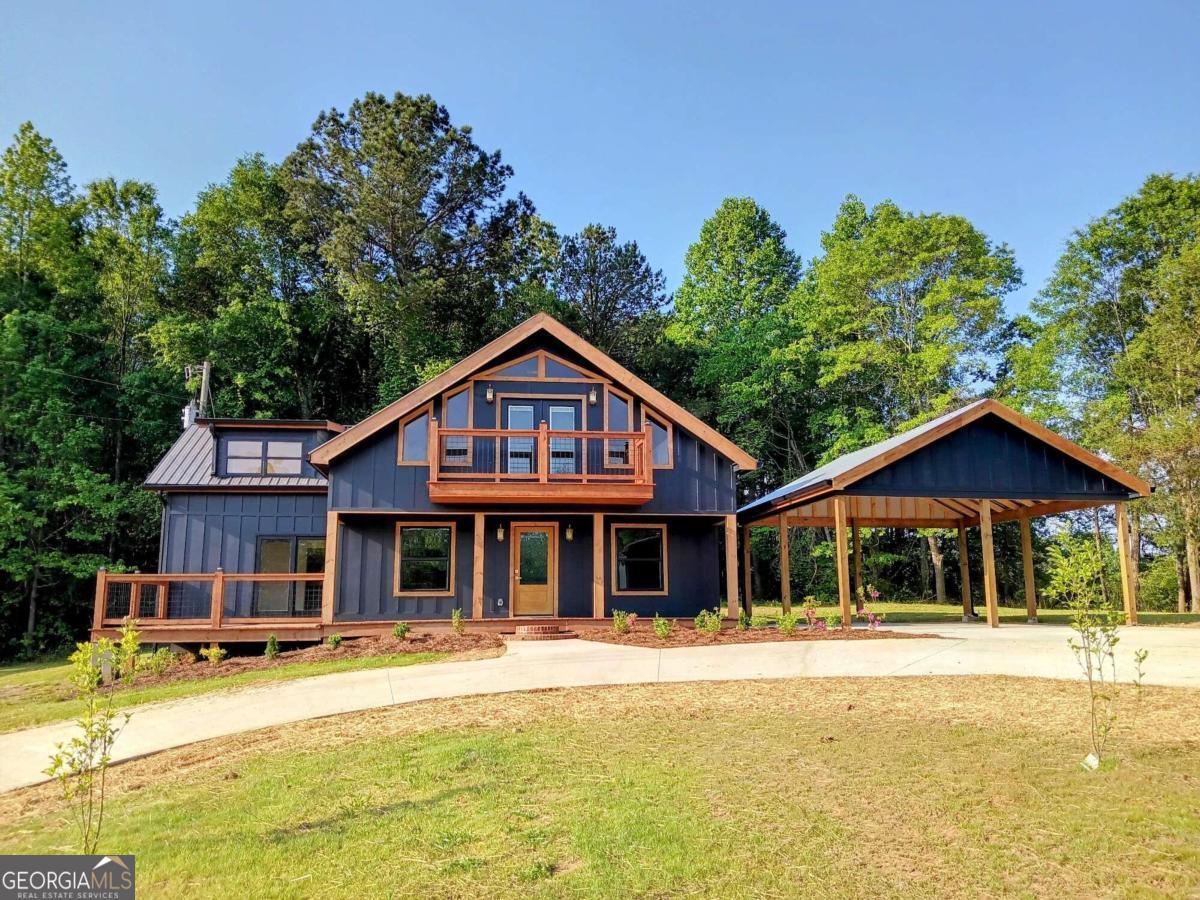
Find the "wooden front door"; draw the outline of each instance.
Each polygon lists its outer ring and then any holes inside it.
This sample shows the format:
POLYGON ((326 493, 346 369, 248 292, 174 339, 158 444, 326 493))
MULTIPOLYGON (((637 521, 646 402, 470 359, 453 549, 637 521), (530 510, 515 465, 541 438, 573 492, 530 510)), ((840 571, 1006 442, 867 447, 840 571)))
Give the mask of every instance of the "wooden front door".
POLYGON ((514 523, 512 527, 512 553, 513 557, 512 608, 514 616, 555 615, 557 603, 557 526, 553 524, 532 523, 524 524, 514 523))

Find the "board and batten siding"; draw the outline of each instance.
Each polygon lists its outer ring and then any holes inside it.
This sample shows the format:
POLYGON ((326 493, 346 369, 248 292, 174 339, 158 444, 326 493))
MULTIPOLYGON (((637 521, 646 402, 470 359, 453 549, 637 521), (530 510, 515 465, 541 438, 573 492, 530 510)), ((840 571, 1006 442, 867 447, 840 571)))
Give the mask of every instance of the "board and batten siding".
MULTIPOLYGON (((314 493, 210 493, 172 493, 164 495, 163 532, 160 547, 159 571, 171 573, 212 573, 219 567, 228 573, 248 573, 256 571, 258 540, 264 537, 325 537, 326 496, 314 493)), ((252 587, 242 582, 226 592, 225 616, 250 615, 252 587)))

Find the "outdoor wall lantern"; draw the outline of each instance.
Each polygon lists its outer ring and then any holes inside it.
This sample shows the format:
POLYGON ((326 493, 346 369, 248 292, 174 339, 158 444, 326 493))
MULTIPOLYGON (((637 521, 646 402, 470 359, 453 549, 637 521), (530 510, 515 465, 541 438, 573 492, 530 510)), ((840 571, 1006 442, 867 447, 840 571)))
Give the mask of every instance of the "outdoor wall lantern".
POLYGON ((574 525, 568 524, 565 530, 565 539, 569 542, 573 542, 574 535, 573 526, 574 525))
POLYGON ((496 533, 496 537, 497 541, 502 543, 505 538, 505 530, 503 524, 497 525, 496 533))
POLYGON ((598 393, 597 388, 594 384, 590 389, 588 395, 588 399, 589 405, 594 406, 598 403, 598 393))
POLYGON ((494 401, 494 391, 493 387, 490 383, 486 388, 485 397, 487 403, 491 405, 494 401))

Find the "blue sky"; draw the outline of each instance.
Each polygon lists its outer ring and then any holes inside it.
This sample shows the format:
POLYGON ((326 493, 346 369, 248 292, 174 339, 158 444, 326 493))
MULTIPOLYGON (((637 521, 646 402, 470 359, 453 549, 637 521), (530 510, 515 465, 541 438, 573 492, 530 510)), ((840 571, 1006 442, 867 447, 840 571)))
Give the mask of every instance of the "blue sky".
POLYGON ((844 195, 853 191, 870 203, 890 197, 908 210, 957 212, 1015 251, 1027 284, 1008 304, 1019 311, 1042 285, 1070 232, 1127 195, 1152 171, 1192 172, 1200 168, 1200 5, 1193 3, 853 3, 802 4, 672 3, 284 3, 53 3, 40 0, 7 0, 0 12, 0 133, 6 138, 27 118, 58 143, 78 184, 104 175, 152 181, 168 214, 181 215, 204 185, 222 179, 238 156, 255 150, 279 160, 304 136, 321 108, 342 107, 368 90, 432 94, 489 149, 500 148, 516 172, 514 184, 565 232, 597 220, 636 240, 674 289, 682 274, 684 252, 705 219, 726 195, 752 195, 785 227, 793 247, 810 258, 844 195))

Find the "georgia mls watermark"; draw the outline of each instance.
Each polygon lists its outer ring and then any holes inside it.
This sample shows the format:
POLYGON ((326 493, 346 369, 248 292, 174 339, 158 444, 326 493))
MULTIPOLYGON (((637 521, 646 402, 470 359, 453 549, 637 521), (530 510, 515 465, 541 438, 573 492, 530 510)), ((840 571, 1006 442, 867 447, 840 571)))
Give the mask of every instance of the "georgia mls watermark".
POLYGON ((134 855, 105 856, 99 855, 14 855, 0 857, 0 900, 132 900, 135 895, 134 855))

